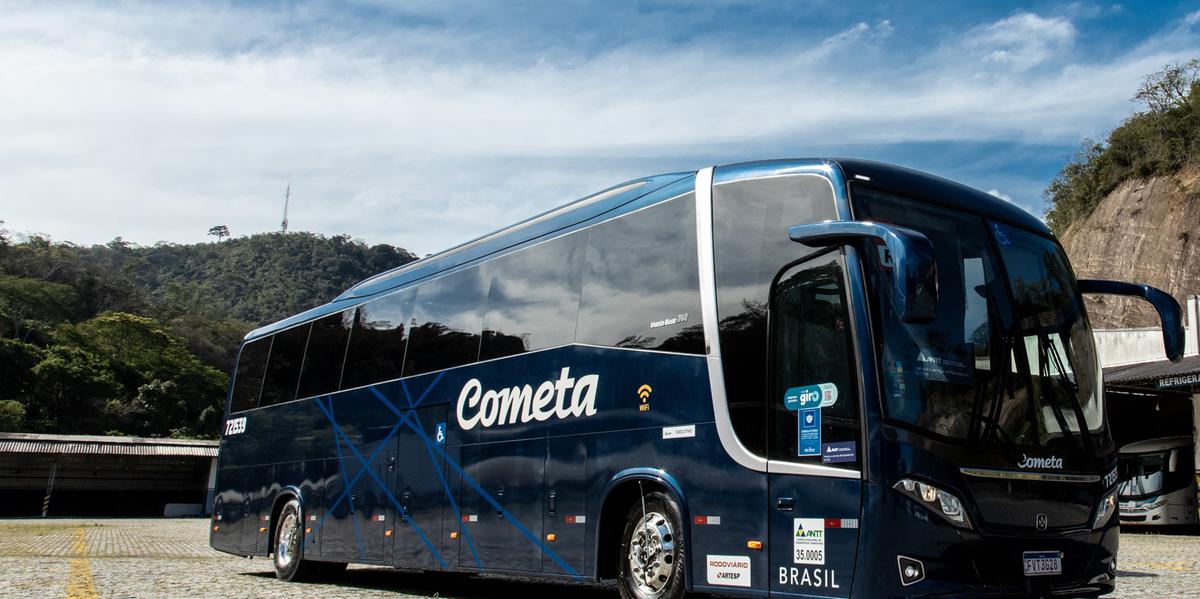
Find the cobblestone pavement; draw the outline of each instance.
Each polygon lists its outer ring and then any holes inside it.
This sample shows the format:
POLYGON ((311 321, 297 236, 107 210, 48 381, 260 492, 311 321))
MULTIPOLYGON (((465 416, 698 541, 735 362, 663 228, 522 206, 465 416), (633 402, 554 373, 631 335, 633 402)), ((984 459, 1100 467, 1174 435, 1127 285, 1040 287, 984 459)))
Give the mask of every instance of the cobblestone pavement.
MULTIPOLYGON (((496 578, 412 573, 377 567, 352 566, 335 584, 292 584, 275 581, 267 559, 244 560, 213 551, 207 545, 207 520, 0 520, 0 597, 41 598, 169 598, 216 597, 261 598, 287 596, 337 599, 352 597, 439 597, 469 599, 491 597, 527 596, 532 597, 571 595, 573 599, 615 599, 616 589, 496 578)), ((1200 597, 1200 535, 1129 533, 1122 535, 1117 592, 1111 596, 1130 599, 1173 597, 1200 597)))

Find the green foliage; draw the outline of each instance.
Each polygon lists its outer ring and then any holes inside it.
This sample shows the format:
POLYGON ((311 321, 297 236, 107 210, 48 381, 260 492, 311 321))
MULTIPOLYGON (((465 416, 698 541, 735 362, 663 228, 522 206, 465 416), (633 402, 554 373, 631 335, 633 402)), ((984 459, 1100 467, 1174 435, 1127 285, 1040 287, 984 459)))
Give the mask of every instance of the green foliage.
POLYGON ((390 245, 367 246, 344 236, 329 238, 307 233, 265 234, 210 243, 142 248, 118 238, 104 245, 82 247, 34 236, 16 243, 0 228, 0 428, 41 432, 189 437, 214 437, 219 430, 228 373, 241 338, 252 328, 324 303, 357 281, 415 259, 411 253, 390 245))
POLYGON ((75 291, 68 285, 32 278, 0 275, 0 316, 4 319, 3 326, 7 327, 6 334, 15 339, 28 340, 38 329, 39 325, 55 324, 69 320, 74 310, 75 302, 75 291))
POLYGON ((25 416, 26 412, 24 407, 20 402, 13 400, 0 400, 0 432, 18 432, 24 430, 25 424, 25 416))
POLYGON ((1080 150, 1058 174, 1043 193, 1046 203, 1046 221, 1056 233, 1061 234, 1074 221, 1089 214, 1104 197, 1126 180, 1173 173, 1184 165, 1200 163, 1200 59, 1194 59, 1185 64, 1169 65, 1162 70, 1147 77, 1134 98, 1148 108, 1132 116, 1110 133, 1106 144, 1085 140, 1080 150))

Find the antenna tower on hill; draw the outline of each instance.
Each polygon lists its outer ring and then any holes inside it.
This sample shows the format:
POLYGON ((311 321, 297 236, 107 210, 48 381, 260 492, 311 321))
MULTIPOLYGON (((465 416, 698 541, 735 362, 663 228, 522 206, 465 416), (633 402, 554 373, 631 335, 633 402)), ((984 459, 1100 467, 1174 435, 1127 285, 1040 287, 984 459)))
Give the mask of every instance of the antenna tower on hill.
POLYGON ((289 181, 285 193, 285 202, 283 212, 283 216, 281 224, 281 233, 286 234, 288 230, 288 210, 290 198, 290 183, 289 181))

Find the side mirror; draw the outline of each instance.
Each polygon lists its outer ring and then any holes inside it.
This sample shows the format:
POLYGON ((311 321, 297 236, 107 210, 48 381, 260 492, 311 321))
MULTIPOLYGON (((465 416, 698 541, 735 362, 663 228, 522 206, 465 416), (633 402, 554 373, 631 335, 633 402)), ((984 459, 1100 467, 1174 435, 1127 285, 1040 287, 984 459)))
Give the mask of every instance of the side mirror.
POLYGON ((1080 292, 1088 294, 1103 294, 1129 296, 1142 298, 1152 304, 1158 313, 1162 326, 1164 349, 1169 360, 1176 362, 1182 357, 1184 348, 1184 333, 1181 309, 1177 301, 1167 293, 1153 287, 1146 285, 1107 280, 1096 280, 1082 279, 1078 281, 1080 292))
POLYGON ((937 303, 937 286, 936 265, 933 247, 928 238, 920 232, 900 226, 864 221, 823 221, 825 222, 797 225, 788 228, 790 239, 811 247, 824 247, 850 244, 863 239, 875 240, 883 243, 887 253, 883 258, 885 268, 891 268, 893 281, 893 300, 896 312, 904 323, 923 323, 933 320, 937 303))
POLYGON ((1176 471, 1178 467, 1179 449, 1172 449, 1169 454, 1168 465, 1168 472, 1172 473, 1176 471))

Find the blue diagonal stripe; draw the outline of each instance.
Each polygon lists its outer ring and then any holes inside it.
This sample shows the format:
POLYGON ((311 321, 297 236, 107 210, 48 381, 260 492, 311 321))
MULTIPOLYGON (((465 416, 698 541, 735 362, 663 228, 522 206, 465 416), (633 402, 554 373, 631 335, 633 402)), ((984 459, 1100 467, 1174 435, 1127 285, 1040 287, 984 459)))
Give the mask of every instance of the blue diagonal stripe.
POLYGON ((490 504, 504 515, 505 519, 513 525, 520 533, 537 546, 566 572, 572 576, 582 578, 580 574, 553 551, 499 503, 465 472, 462 467, 451 458, 441 447, 434 444, 421 429, 406 421, 407 425, 419 435, 426 442, 427 447, 431 447, 441 454, 448 464, 455 469, 474 490, 490 504))
MULTIPOLYGON (((449 568, 442 558, 440 554, 413 520, 408 518, 407 523, 416 533, 443 568, 449 568)), ((378 476, 373 470, 366 468, 366 472, 375 482, 398 511, 403 511, 403 507, 389 489, 384 481, 380 480, 378 476)), ((327 411, 326 415, 330 420, 335 433, 346 440, 346 446, 365 467, 367 462, 348 439, 344 432, 327 411)), ((318 402, 318 406, 325 410, 324 405, 318 402)))
MULTIPOLYGON (((451 490, 445 477, 444 471, 430 446, 431 442, 429 438, 422 432, 421 437, 425 448, 428 455, 435 468, 442 486, 459 526, 462 531, 476 566, 482 568, 482 565, 477 552, 470 535, 465 526, 461 526, 462 515, 458 505, 454 498, 454 494, 451 490)), ((413 417, 416 422, 415 427, 419 430, 421 430, 419 419, 413 417)), ((405 418, 404 423, 411 427, 415 426, 405 418)))

